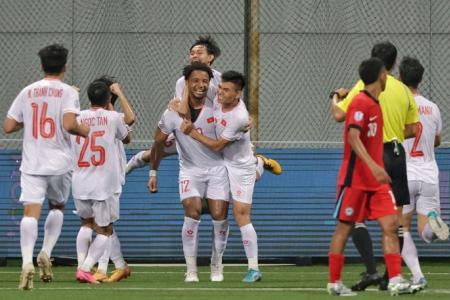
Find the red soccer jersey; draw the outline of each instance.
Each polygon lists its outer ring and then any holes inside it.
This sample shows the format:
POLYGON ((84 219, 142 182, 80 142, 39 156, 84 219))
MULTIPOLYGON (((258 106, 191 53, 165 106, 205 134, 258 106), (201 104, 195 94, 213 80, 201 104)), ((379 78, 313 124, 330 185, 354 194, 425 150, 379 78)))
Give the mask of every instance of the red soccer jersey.
POLYGON ((376 190, 382 185, 376 181, 369 168, 362 160, 358 158, 348 142, 348 132, 350 128, 356 128, 360 129, 360 138, 368 153, 377 164, 384 167, 383 156, 383 121, 381 109, 378 101, 365 91, 361 91, 354 99, 350 105, 346 114, 344 138, 344 158, 339 172, 338 183, 339 186, 346 186, 361 190, 372 191, 376 190))

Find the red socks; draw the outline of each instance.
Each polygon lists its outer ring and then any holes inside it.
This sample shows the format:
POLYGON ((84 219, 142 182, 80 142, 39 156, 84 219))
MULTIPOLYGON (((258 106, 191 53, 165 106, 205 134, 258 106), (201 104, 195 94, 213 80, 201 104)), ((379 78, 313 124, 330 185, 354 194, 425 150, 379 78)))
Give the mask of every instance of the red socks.
POLYGON ((340 254, 332 253, 330 251, 329 256, 329 281, 330 283, 334 283, 341 280, 341 273, 343 268, 344 262, 344 255, 340 254))
POLYGON ((401 267, 402 259, 400 254, 398 253, 391 253, 387 254, 384 254, 385 261, 388 273, 389 279, 390 279, 397 276, 401 274, 401 267))

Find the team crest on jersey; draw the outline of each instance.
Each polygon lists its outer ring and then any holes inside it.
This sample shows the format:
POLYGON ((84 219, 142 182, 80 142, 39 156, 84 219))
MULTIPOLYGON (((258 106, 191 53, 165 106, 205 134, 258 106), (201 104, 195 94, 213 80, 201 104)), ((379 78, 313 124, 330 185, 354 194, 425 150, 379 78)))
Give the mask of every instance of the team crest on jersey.
POLYGON ((364 116, 363 112, 359 111, 356 111, 354 114, 354 118, 356 121, 360 121, 362 120, 364 116))
POLYGON ((349 207, 348 206, 345 210, 346 217, 347 216, 352 216, 354 212, 353 208, 349 207))
POLYGON ((223 118, 220 123, 222 126, 226 127, 227 123, 223 118))

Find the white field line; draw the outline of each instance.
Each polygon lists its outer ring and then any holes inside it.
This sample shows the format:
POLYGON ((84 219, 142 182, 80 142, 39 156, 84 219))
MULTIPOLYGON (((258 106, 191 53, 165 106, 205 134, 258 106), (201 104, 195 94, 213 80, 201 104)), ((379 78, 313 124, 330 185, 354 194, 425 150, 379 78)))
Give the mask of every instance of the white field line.
MULTIPOLYGON (((327 275, 329 272, 302 272, 301 270, 297 271, 288 271, 290 272, 282 271, 266 271, 260 270, 265 274, 295 274, 304 276, 311 275, 327 275)), ((132 269, 132 274, 184 274, 186 271, 133 271, 132 269)), ((450 272, 423 272, 424 275, 435 276, 446 276, 446 275, 450 276, 450 272)), ((20 270, 19 267, 17 271, 0 271, 0 274, 20 274, 20 270)), ((241 274, 246 273, 243 271, 224 271, 223 274, 241 274)), ((73 271, 55 272, 57 274, 70 274, 75 273, 75 266, 73 271)), ((344 274, 360 274, 360 272, 341 272, 344 274)), ((198 274, 210 274, 210 271, 199 271, 198 274)), ((405 276, 411 273, 404 272, 405 276)))
MULTIPOLYGON (((214 291, 223 291, 227 292, 231 291, 242 292, 320 292, 325 293, 327 288, 273 288, 269 287, 255 288, 241 287, 243 288, 229 288, 231 287, 223 288, 183 288, 185 287, 172 288, 141 287, 108 287, 108 289, 96 289, 96 291, 107 291, 111 290, 120 291, 165 291, 169 292, 172 291, 199 291, 199 292, 203 291, 207 292, 214 291)), ((57 287, 53 288, 49 287, 35 288, 34 290, 52 291, 65 290, 70 291, 93 290, 96 288, 88 286, 86 287, 57 287)), ((419 293, 432 294, 450 294, 450 289, 427 289, 419 293)), ((4 288, 0 287, 0 290, 13 290, 20 291, 15 287, 8 287, 4 288)), ((368 289, 365 291, 374 292, 379 292, 378 289, 368 289)))

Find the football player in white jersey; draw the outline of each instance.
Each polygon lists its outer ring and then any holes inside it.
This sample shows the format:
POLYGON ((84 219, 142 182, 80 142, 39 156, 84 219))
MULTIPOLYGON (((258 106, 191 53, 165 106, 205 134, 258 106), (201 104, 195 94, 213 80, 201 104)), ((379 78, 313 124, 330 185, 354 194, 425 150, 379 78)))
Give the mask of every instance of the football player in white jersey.
POLYGON ((45 283, 53 280, 50 258, 52 250, 59 237, 63 221, 63 210, 69 194, 73 161, 69 133, 81 136, 87 136, 90 128, 77 124, 76 117, 79 112, 79 99, 78 92, 70 86, 62 82, 66 69, 68 50, 61 45, 54 44, 41 49, 38 53, 44 75, 43 79, 33 83, 22 90, 11 105, 3 125, 4 132, 8 134, 24 128, 21 170, 21 191, 20 201, 24 206, 24 214, 20 226, 20 240, 23 263, 19 289, 29 290, 33 288, 34 265, 32 261, 34 248, 38 232, 38 221, 44 199, 48 197, 50 210, 46 220, 43 247, 37 258, 41 278, 45 283))
MULTIPOLYGON (((172 133, 175 137, 177 150, 179 156, 179 191, 185 214, 182 235, 183 249, 186 261, 187 269, 185 282, 198 282, 197 264, 198 232, 202 208, 202 198, 208 199, 208 204, 214 227, 214 239, 213 246, 215 250, 211 259, 211 281, 223 281, 222 256, 226 246, 229 228, 227 217, 229 190, 228 178, 224 164, 222 155, 209 149, 181 132, 180 129, 183 119, 176 111, 166 110, 163 115, 156 129, 154 147, 156 157, 152 164, 152 170, 157 170, 163 154, 164 143, 172 133)), ((212 102, 206 99, 209 83, 212 76, 212 70, 205 64, 194 63, 185 67, 183 72, 189 91, 189 100, 191 120, 204 135, 215 138, 215 131, 212 102)), ((150 177, 150 186, 156 188, 156 177, 150 177)))
POLYGON ((447 240, 449 235, 448 227, 440 217, 439 174, 439 170, 436 162, 434 148, 439 146, 441 138, 442 122, 438 106, 421 95, 417 89, 422 80, 424 69, 420 62, 416 58, 404 57, 399 66, 400 79, 412 91, 419 111, 420 121, 415 139, 408 139, 403 143, 406 155, 408 183, 411 203, 403 207, 404 225, 404 246, 401 254, 413 275, 413 284, 420 288, 426 288, 427 282, 421 270, 415 245, 410 233, 411 221, 415 210, 417 214, 417 227, 419 235, 427 244, 437 240, 447 240))
POLYGON ((248 262, 248 272, 242 281, 246 282, 253 282, 261 280, 262 276, 258 266, 258 255, 257 234, 251 222, 251 212, 253 193, 256 176, 256 168, 257 160, 253 152, 249 132, 243 132, 242 128, 249 122, 249 115, 245 105, 242 100, 242 93, 245 83, 244 75, 234 71, 229 71, 222 74, 222 79, 220 83, 217 97, 214 103, 214 115, 216 135, 218 139, 206 135, 187 119, 183 121, 182 131, 214 151, 222 151, 228 174, 233 202, 233 211, 236 222, 240 228, 243 243, 248 262))
POLYGON ((80 282, 99 283, 90 272, 94 264, 98 262, 105 250, 108 238, 112 233, 112 223, 119 219, 118 191, 121 187, 121 167, 116 140, 126 143, 130 142, 130 136, 122 115, 117 112, 108 110, 111 98, 110 88, 104 82, 94 81, 88 86, 88 97, 91 103, 91 108, 80 112, 78 119, 80 123, 90 127, 90 135, 85 138, 76 138, 73 144, 76 162, 72 180, 72 192, 77 213, 81 220, 81 227, 78 235, 83 234, 86 228, 94 228, 97 234, 95 239, 89 246, 89 240, 81 239, 77 236, 77 246, 78 268, 76 272, 76 279, 80 282))
MULTIPOLYGON (((124 259, 121 250, 121 245, 114 227, 113 232, 108 241, 106 249, 101 258, 99 259, 97 271, 94 275, 95 279, 100 282, 117 282, 131 275, 131 271, 124 259), (116 269, 108 279, 107 272, 108 264, 110 259, 114 264, 116 269)), ((114 77, 105 75, 93 81, 104 82, 111 90, 112 95, 110 104, 108 109, 114 111, 114 105, 118 99, 123 114, 122 114, 124 121, 127 126, 131 126, 135 121, 135 114, 127 98, 123 92, 119 84, 114 77)), ((115 200, 120 200, 120 196, 122 191, 122 187, 125 183, 125 168, 127 163, 125 150, 122 141, 116 139, 116 144, 118 152, 121 170, 120 172, 121 180, 121 184, 117 192, 120 195, 115 200)), ((120 207, 118 202, 117 206, 120 207)))
MULTIPOLYGON (((221 54, 221 50, 215 40, 210 36, 199 36, 197 40, 192 45, 189 50, 189 63, 201 63, 206 64, 211 67, 213 63, 221 54)), ((277 175, 281 174, 282 170, 281 166, 277 161, 262 155, 258 155, 257 177, 258 179, 263 173, 265 169, 277 175)), ((139 152, 130 159, 127 165, 126 174, 130 173, 134 169, 143 167, 148 164, 154 156, 151 153, 151 149, 139 152)), ((212 69, 213 75, 210 82, 207 94, 207 99, 212 102, 216 96, 218 85, 221 79, 221 74, 217 69, 212 69)), ((164 157, 176 154, 176 148, 173 136, 170 136, 167 141, 164 150, 164 157)), ((183 76, 177 80, 175 88, 175 99, 182 99, 185 85, 185 80, 183 76)), ((176 110, 185 115, 189 114, 187 103, 185 103, 176 110)), ((156 172, 151 172, 152 175, 156 175, 156 172)), ((156 193, 156 190, 151 191, 156 193)))

